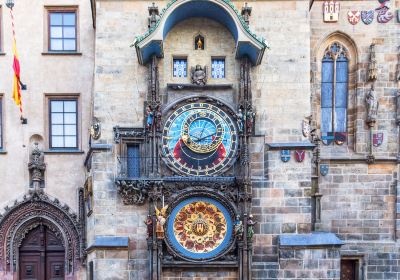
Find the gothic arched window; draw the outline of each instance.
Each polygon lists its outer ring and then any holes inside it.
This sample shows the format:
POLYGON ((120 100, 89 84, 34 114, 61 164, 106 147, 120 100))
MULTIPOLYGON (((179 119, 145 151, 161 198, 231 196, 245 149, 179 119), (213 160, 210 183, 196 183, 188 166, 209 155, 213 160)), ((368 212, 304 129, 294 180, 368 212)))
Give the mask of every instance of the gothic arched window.
POLYGON ((348 57, 347 50, 339 43, 335 42, 326 48, 322 62, 322 72, 321 95, 321 133, 336 132, 347 132, 347 110, 348 88, 348 57))

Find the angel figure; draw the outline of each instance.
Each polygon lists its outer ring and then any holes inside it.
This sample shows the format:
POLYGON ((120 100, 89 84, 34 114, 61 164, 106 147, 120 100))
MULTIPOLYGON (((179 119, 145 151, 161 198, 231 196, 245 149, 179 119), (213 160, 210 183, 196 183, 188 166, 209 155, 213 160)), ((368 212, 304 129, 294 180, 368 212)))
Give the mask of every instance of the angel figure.
POLYGON ((164 225, 166 222, 166 212, 168 208, 168 204, 159 210, 156 206, 154 206, 155 208, 157 221, 156 228, 156 233, 157 239, 164 239, 165 234, 164 233, 164 225))
POLYGON ((193 84, 198 85, 205 85, 207 82, 207 66, 201 67, 201 65, 196 65, 196 67, 192 67, 191 70, 191 80, 193 84))

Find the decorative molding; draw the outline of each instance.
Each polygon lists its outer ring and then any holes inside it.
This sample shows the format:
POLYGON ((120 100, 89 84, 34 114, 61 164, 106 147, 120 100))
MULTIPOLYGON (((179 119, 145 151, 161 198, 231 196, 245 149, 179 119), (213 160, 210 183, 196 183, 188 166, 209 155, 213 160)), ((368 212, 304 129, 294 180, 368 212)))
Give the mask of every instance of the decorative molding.
POLYGON ((184 84, 168 83, 167 86, 168 89, 177 90, 217 90, 232 89, 233 85, 231 84, 210 84, 206 85, 188 84, 184 84))
POLYGON ((115 126, 113 129, 114 135, 114 142, 117 144, 119 144, 121 140, 121 138, 134 138, 136 137, 143 138, 146 136, 146 132, 145 129, 141 128, 131 128, 115 126))
POLYGON ((66 205, 62 205, 58 199, 52 199, 41 190, 35 190, 24 196, 22 201, 15 201, 12 207, 5 206, 5 213, 0 215, 0 246, 5 249, 0 250, 0 271, 15 271, 18 262, 17 253, 19 247, 26 234, 32 229, 41 224, 47 225, 56 235, 60 236, 66 251, 66 273, 72 273, 78 269, 78 264, 84 256, 83 248, 85 247, 84 238, 82 235, 82 229, 84 226, 76 214, 70 212, 70 208, 66 205))
POLYGON ((140 205, 144 204, 146 197, 147 199, 149 189, 154 182, 150 180, 137 180, 121 179, 117 179, 115 182, 118 191, 125 205, 140 205))
POLYGON ((317 145, 309 142, 297 142, 285 143, 281 143, 277 142, 279 143, 266 143, 268 150, 313 150, 316 146, 317 145))

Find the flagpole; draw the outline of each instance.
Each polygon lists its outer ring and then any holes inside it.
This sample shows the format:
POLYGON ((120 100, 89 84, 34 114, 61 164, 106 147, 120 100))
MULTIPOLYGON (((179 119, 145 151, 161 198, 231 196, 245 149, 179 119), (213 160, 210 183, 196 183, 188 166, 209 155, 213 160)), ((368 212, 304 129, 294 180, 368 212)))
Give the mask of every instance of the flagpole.
POLYGON ((14 4, 14 0, 7 0, 6 5, 10 10, 11 22, 12 26, 13 42, 13 68, 14 72, 13 85, 13 97, 16 104, 19 105, 20 117, 21 122, 22 124, 26 124, 27 123, 27 119, 23 117, 23 115, 21 89, 24 90, 26 89, 26 85, 23 84, 20 79, 20 67, 18 55, 16 45, 16 38, 14 21, 13 10, 14 4))

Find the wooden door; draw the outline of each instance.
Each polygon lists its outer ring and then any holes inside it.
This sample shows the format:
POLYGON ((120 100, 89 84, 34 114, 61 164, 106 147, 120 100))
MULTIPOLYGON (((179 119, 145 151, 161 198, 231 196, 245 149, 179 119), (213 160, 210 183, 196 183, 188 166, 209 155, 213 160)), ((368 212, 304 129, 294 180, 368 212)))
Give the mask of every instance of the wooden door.
POLYGON ((65 264, 64 260, 65 256, 65 250, 59 238, 45 226, 40 226, 29 232, 23 242, 19 254, 19 270, 20 280, 60 280, 64 279, 65 264))
POLYGON ((357 280, 357 270, 358 266, 357 264, 357 260, 353 260, 349 259, 347 260, 341 260, 341 280, 357 280))

